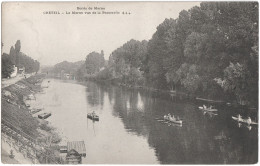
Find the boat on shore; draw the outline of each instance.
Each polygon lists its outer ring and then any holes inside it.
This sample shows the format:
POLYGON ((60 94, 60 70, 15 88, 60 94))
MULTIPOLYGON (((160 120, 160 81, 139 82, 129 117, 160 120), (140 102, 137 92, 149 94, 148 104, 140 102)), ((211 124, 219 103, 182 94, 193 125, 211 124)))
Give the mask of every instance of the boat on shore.
POLYGON ((44 113, 39 115, 38 114, 38 118, 43 119, 45 119, 49 117, 50 115, 51 117, 51 113, 44 113))
POLYGON ((95 121, 99 121, 99 116, 94 113, 88 113, 87 115, 87 119, 88 118, 95 121))
POLYGON ((232 119, 238 122, 245 123, 249 125, 257 125, 258 123, 251 121, 251 122, 247 120, 249 119, 244 119, 232 116, 232 119))
POLYGON ((170 122, 178 124, 182 124, 182 120, 178 120, 175 118, 170 117, 166 115, 164 115, 164 120, 166 120, 170 122))

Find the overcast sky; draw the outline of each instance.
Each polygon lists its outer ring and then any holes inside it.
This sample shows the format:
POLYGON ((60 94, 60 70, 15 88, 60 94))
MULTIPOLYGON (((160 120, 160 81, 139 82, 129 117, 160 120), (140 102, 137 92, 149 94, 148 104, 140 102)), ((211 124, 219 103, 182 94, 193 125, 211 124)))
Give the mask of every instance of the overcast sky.
POLYGON ((184 9, 187 10, 194 6, 199 6, 199 2, 86 2, 77 2, 55 3, 46 2, 44 3, 37 2, 33 3, 24 3, 11 2, 2 4, 2 42, 4 43, 3 52, 9 53, 11 45, 15 45, 17 40, 21 40, 21 51, 26 54, 39 61, 43 65, 53 65, 65 60, 72 62, 81 60, 85 60, 86 55, 93 51, 99 52, 103 49, 107 60, 112 51, 121 46, 128 41, 132 39, 139 40, 149 40, 155 32, 157 26, 167 18, 177 18, 180 11, 184 9), (73 14, 65 15, 66 11, 71 12, 91 12, 95 10, 77 10, 77 7, 103 7, 105 12, 130 12, 131 14, 125 15, 121 14, 117 15, 110 14, 104 15, 86 15, 88 14, 78 15, 73 14), (42 14, 46 11, 59 11, 61 14, 42 14))

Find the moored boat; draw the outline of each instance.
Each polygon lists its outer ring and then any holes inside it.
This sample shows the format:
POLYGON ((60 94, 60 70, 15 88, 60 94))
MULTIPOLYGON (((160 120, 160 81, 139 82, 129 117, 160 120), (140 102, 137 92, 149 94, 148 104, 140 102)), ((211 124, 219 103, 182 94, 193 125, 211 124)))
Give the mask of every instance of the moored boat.
POLYGON ((250 122, 248 119, 244 119, 232 116, 232 119, 242 123, 245 123, 249 125, 257 125, 257 123, 252 121, 250 122))
POLYGON ((88 118, 92 120, 99 121, 99 116, 93 113, 88 113, 87 115, 87 119, 88 118))
POLYGON ((51 113, 44 113, 39 115, 38 114, 38 118, 43 119, 45 119, 49 117, 50 115, 51 117, 51 113))

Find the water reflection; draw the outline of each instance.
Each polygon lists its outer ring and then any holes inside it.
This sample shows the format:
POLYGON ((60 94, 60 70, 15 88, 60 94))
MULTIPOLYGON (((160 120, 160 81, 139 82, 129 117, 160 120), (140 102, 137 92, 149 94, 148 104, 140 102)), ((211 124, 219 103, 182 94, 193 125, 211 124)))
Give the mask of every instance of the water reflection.
POLYGON ((257 161, 257 147, 258 143, 257 138, 257 129, 254 127, 254 131, 240 130, 232 121, 230 117, 234 114, 234 110, 219 110, 220 117, 218 113, 202 112, 198 110, 196 105, 181 100, 184 98, 177 96, 174 100, 172 96, 168 97, 163 96, 161 97, 153 93, 141 91, 131 90, 115 87, 110 87, 110 90, 105 92, 111 96, 109 100, 114 99, 113 108, 114 116, 119 116, 124 124, 125 128, 128 132, 132 132, 139 136, 146 137, 150 147, 154 148, 159 161, 164 164, 173 163, 198 164, 208 164, 217 163, 221 164, 234 163, 253 163, 257 161), (184 125, 180 128, 172 126, 168 126, 161 123, 156 122, 154 118, 161 117, 166 113, 170 113, 181 117, 184 121, 184 125))
POLYGON ((101 106, 101 110, 104 102, 104 92, 103 87, 99 86, 96 84, 88 84, 88 88, 86 90, 88 95, 87 98, 88 103, 92 106, 101 106))
POLYGON ((52 80, 53 89, 49 89, 46 94, 42 94, 44 99, 57 95, 58 97, 57 101, 61 102, 60 106, 47 108, 52 110, 54 114, 49 120, 59 128, 63 128, 64 134, 68 139, 83 140, 87 141, 87 158, 83 160, 83 163, 97 163, 106 164, 111 163, 132 164, 136 163, 141 164, 153 164, 159 162, 165 164, 222 164, 253 163, 257 162, 258 148, 257 126, 250 129, 244 126, 238 127, 237 123, 231 120, 231 116, 235 114, 235 110, 221 106, 216 116, 215 114, 205 113, 197 109, 199 104, 189 102, 183 97, 137 90, 130 89, 108 85, 87 82, 85 86, 62 81, 52 80), (169 113, 179 116, 183 121, 183 126, 169 125, 156 120, 169 113), (100 122, 94 123, 86 118, 86 112, 94 110, 100 115, 100 122), (66 119, 70 119, 65 126, 63 123, 66 119))

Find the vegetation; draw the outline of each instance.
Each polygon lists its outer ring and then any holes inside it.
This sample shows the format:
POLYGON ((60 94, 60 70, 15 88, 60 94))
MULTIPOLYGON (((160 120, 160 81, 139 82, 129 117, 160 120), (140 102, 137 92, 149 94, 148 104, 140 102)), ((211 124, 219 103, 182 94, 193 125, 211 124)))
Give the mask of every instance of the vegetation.
POLYGON ((121 47, 115 50, 109 57, 109 61, 104 70, 99 71, 101 66, 96 64, 103 64, 99 62, 93 57, 98 57, 96 53, 92 53, 87 57, 86 62, 87 73, 92 74, 91 78, 102 80, 112 80, 121 84, 146 86, 151 88, 169 90, 180 90, 188 93, 211 98, 217 98, 227 96, 232 98, 242 104, 257 104, 258 99, 257 94, 258 84, 258 2, 202 2, 199 7, 196 6, 187 11, 186 10, 180 11, 178 19, 167 19, 157 27, 157 31, 153 35, 151 40, 142 42, 134 40, 130 40, 121 47))
POLYGON ((10 75, 14 70, 13 64, 11 60, 9 55, 5 53, 3 53, 2 58, 2 78, 6 78, 10 76, 10 75))
POLYGON ((43 149, 37 146, 36 145, 37 153, 37 159, 42 163, 52 163, 60 161, 59 157, 59 152, 55 146, 61 141, 61 138, 55 129, 49 125, 47 121, 38 119, 37 117, 33 117, 30 113, 30 110, 26 106, 24 102, 24 98, 29 95, 33 93, 37 92, 41 90, 41 86, 36 84, 42 81, 45 75, 43 74, 38 74, 25 79, 21 80, 14 84, 6 87, 2 89, 2 96, 1 100, 2 104, 1 117, 4 124, 10 125, 22 131, 29 136, 37 141, 38 143, 49 146, 50 144, 50 139, 53 146, 48 147, 43 149), (47 159, 43 154, 46 154, 50 154, 47 159))
POLYGON ((104 54, 102 50, 101 53, 102 54, 96 53, 98 52, 93 52, 87 55, 87 57, 85 63, 88 75, 89 74, 94 74, 100 71, 100 70, 104 65, 105 61, 104 58, 104 54))
POLYGON ((21 49, 21 44, 20 40, 18 40, 15 45, 15 47, 11 47, 9 55, 5 53, 2 54, 2 78, 8 78, 14 70, 14 66, 18 67, 18 69, 24 67, 26 73, 29 73, 38 72, 40 67, 40 63, 38 61, 34 60, 30 57, 20 51, 21 49))
POLYGON ((52 70, 50 71, 57 74, 62 72, 67 73, 69 73, 74 74, 81 65, 84 64, 84 61, 72 62, 63 61, 63 62, 56 64, 52 70))

